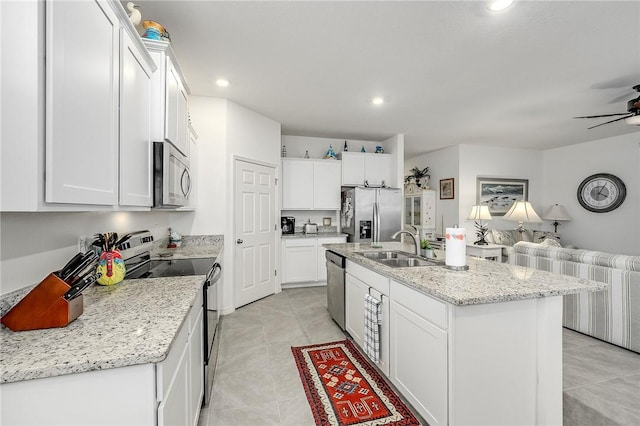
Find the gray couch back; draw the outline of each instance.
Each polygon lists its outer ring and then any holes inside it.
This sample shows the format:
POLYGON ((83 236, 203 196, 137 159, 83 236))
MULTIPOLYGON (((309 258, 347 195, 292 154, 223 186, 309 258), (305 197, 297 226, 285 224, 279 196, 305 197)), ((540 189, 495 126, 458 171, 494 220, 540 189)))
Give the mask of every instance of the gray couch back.
POLYGON ((631 350, 640 354, 640 256, 617 255, 593 251, 547 246, 529 242, 519 242, 514 245, 514 252, 510 257, 510 263, 610 284, 608 289, 602 292, 586 293, 564 296, 563 319, 563 326, 631 350))

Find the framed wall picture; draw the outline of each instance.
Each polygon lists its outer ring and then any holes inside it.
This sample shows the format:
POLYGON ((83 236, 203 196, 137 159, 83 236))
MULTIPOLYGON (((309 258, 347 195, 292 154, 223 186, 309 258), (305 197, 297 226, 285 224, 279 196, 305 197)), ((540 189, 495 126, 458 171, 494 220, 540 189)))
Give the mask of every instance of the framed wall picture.
POLYGON ((483 177, 477 177, 477 198, 476 203, 479 205, 487 205, 492 216, 503 216, 516 201, 528 201, 528 179, 511 179, 483 177))
POLYGON ((440 199, 454 199, 454 178, 447 178, 449 179, 444 179, 440 180, 440 199))

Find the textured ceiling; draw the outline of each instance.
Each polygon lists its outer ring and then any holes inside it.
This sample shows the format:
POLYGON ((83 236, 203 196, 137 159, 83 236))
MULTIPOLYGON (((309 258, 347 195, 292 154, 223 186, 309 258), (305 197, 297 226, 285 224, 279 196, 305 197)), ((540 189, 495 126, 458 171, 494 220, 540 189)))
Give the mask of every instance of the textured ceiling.
POLYGON ((376 140, 404 132, 407 156, 461 143, 541 149, 562 146, 639 131, 638 127, 619 122, 591 130, 585 129, 601 121, 571 119, 575 116, 625 112, 627 100, 637 96, 630 87, 640 83, 640 1, 518 1, 504 13, 490 13, 486 1, 360 2, 259 2, 165 1, 138 1, 143 18, 161 22, 171 34, 173 45, 193 95, 225 97, 282 123, 282 134, 376 140), (382 107, 373 107, 367 100, 379 94, 388 100, 382 107), (213 84, 219 76, 231 80, 231 86, 223 89, 213 84))

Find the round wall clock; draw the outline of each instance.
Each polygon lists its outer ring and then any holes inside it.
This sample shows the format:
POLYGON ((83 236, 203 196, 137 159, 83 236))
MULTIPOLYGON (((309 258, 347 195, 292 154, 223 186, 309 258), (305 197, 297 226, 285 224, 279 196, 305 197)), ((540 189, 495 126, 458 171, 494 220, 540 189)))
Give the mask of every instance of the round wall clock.
POLYGON ((580 204, 587 210, 598 213, 602 213, 611 211, 619 207, 625 199, 626 195, 626 189, 625 185, 621 179, 611 174, 603 173, 598 173, 588 177, 581 182, 577 190, 577 197, 580 204))

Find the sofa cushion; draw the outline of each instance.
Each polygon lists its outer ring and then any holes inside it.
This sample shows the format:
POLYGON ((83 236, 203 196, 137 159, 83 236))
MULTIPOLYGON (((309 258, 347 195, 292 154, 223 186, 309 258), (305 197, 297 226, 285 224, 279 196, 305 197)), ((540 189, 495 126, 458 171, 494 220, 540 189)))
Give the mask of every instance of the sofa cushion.
POLYGON ((544 231, 534 230, 533 233, 533 237, 531 241, 539 243, 543 241, 548 238, 554 239, 559 241, 561 236, 557 233, 544 231))
POLYGON ((517 242, 513 235, 513 231, 495 230, 491 230, 493 240, 495 244, 503 245, 512 246, 517 242))
POLYGON ((550 238, 545 238, 540 244, 544 246, 561 247, 561 245, 557 240, 550 238))

